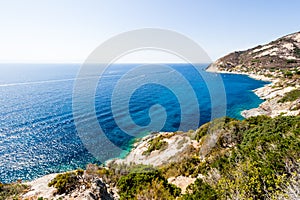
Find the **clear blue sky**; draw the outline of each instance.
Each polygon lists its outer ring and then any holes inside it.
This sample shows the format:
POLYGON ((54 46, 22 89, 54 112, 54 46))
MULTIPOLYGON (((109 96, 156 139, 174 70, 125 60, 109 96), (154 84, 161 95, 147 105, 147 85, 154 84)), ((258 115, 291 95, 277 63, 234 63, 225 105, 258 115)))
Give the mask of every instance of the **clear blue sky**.
POLYGON ((0 0, 0 62, 12 61, 19 62, 82 62, 94 48, 110 37, 122 32, 134 29, 150 27, 171 29, 186 35, 202 46, 213 60, 232 51, 245 49, 259 44, 263 44, 282 36, 293 32, 300 31, 300 0, 294 0, 216 0, 186 0, 109 0, 105 1, 97 0, 0 0))

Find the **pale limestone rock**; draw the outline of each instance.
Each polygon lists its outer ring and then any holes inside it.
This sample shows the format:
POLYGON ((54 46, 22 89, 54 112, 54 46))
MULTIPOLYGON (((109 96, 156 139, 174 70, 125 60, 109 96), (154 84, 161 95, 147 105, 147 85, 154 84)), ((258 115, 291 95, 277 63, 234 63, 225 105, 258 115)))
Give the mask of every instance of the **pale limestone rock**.
POLYGON ((186 193, 186 190, 187 186, 195 182, 196 178, 181 176, 177 176, 179 177, 172 177, 168 178, 168 183, 174 184, 175 185, 180 188, 181 188, 181 193, 184 194, 186 193))
POLYGON ((129 164, 131 163, 148 165, 157 166, 161 165, 165 163, 173 161, 177 161, 178 159, 177 155, 185 151, 190 145, 195 147, 199 146, 197 142, 190 139, 190 137, 185 134, 176 134, 168 138, 162 139, 168 143, 167 149, 161 150, 157 150, 153 151, 150 155, 143 155, 143 152, 148 149, 149 142, 152 138, 157 137, 160 135, 167 135, 172 133, 165 132, 161 132, 155 135, 150 135, 144 138, 139 142, 135 146, 127 156, 126 158, 122 159, 116 159, 108 162, 122 163, 129 164))

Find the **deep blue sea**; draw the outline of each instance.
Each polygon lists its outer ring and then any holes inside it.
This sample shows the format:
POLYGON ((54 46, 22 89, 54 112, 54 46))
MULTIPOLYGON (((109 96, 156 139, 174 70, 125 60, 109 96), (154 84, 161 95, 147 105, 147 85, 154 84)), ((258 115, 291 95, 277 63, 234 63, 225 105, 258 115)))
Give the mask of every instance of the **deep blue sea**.
MULTIPOLYGON (((0 71, 0 182, 10 182, 18 179, 29 180, 47 174, 80 168, 84 168, 87 163, 100 163, 86 149, 77 133, 72 110, 72 97, 75 79, 80 68, 80 64, 0 64, 0 71)), ((176 95, 168 87, 149 83, 135 90, 131 95, 129 106, 129 112, 133 121, 140 126, 145 126, 150 123, 149 109, 152 105, 159 104, 164 107, 166 114, 166 121, 161 131, 175 131, 179 128, 181 117, 180 104, 176 95)), ((111 110, 111 98, 115 86, 124 75, 137 64, 114 64, 106 70, 99 82, 95 94, 95 110, 99 124, 106 135, 113 143, 124 149, 121 156, 128 152, 133 138, 119 129, 111 110)), ((225 103, 226 109, 226 115, 235 118, 242 119, 240 111, 256 107, 262 102, 251 90, 264 86, 266 82, 254 80, 244 75, 222 74, 221 76, 226 92, 226 102, 217 101, 219 105, 214 105, 215 109, 225 103)), ((207 84, 190 64, 169 64, 174 70, 184 76, 196 95, 200 112, 199 125, 211 120, 212 105, 207 84)), ((170 81, 180 91, 182 86, 175 78, 173 81, 170 74, 170 81)), ((127 110, 121 107, 116 111, 119 116, 125 115, 127 110)), ((124 83, 134 82, 134 78, 128 76, 124 83)), ((188 100, 190 94, 185 91, 181 91, 185 96, 188 100)), ((121 103, 124 99, 120 94, 118 99, 121 103)), ((160 120, 161 113, 156 113, 157 119, 160 120)), ((88 126, 88 119, 82 123, 88 126)), ((144 73, 157 73, 150 70, 144 73)), ((190 110, 189 114, 193 115, 194 110, 190 110)), ((212 78, 210 84, 216 84, 212 78)), ((126 120, 119 122, 126 125, 126 120)), ((186 126, 191 129, 195 128, 186 126)))

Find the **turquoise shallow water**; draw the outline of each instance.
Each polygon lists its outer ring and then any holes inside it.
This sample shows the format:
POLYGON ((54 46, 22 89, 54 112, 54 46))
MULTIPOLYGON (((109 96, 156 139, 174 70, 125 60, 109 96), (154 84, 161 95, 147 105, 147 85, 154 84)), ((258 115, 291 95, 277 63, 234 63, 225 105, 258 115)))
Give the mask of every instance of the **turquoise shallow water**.
MULTIPOLYGON (((58 172, 84 167, 88 162, 99 163, 87 150, 81 141, 76 130, 72 110, 72 96, 75 78, 80 67, 76 64, 0 64, 0 182, 10 182, 18 179, 29 180, 49 173, 58 172)), ((166 122, 161 131, 174 131, 178 130, 181 120, 180 104, 176 94, 171 90, 161 85, 149 83, 135 90, 130 97, 129 112, 134 122, 141 126, 147 126, 150 122, 149 109, 152 105, 159 104, 164 107, 166 114, 166 122)), ((121 77, 137 64, 116 64, 107 69, 103 77, 99 80, 97 89, 95 93, 95 108, 99 125, 111 141, 125 151, 120 155, 125 155, 128 151, 133 137, 123 132, 117 125, 111 110, 111 97, 114 88, 121 77)), ((218 102, 215 109, 225 103, 227 116, 242 119, 240 112, 245 109, 256 107, 262 102, 251 90, 264 86, 266 82, 254 80, 244 75, 222 74, 221 76, 226 92, 226 102, 218 102)), ((192 66, 188 64, 170 64, 169 66, 177 72, 184 76, 195 93, 199 104, 200 116, 198 126, 211 120, 211 101, 206 83, 192 66)), ((189 100, 190 94, 185 92, 177 80, 170 80, 189 100)), ((118 110, 118 115, 123 116, 128 108, 120 106, 118 110)), ((156 113, 156 120, 161 120, 162 113, 156 113)), ((126 125, 127 121, 121 117, 121 123, 126 125)), ((189 113, 192 118, 195 111, 191 109, 189 113)), ((89 125, 87 117, 84 124, 89 125)), ((216 84, 212 78, 210 84, 216 84)), ((120 95, 119 102, 124 101, 120 95)), ((147 74, 156 72, 150 70, 147 74)), ((128 82, 135 82, 131 78, 128 82)), ((196 127, 185 126, 192 129, 196 127)))

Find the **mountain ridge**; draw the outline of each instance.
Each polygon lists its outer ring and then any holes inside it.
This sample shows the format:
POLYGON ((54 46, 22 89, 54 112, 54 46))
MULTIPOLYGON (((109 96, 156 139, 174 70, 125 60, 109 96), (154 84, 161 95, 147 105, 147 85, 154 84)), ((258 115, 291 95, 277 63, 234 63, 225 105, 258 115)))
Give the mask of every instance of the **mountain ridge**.
POLYGON ((248 72, 252 71, 256 73, 260 71, 271 71, 275 69, 289 69, 294 68, 300 66, 300 31, 292 33, 279 38, 264 45, 259 45, 249 49, 240 51, 235 51, 224 56, 218 59, 214 62, 208 66, 207 71, 227 71, 248 72))

